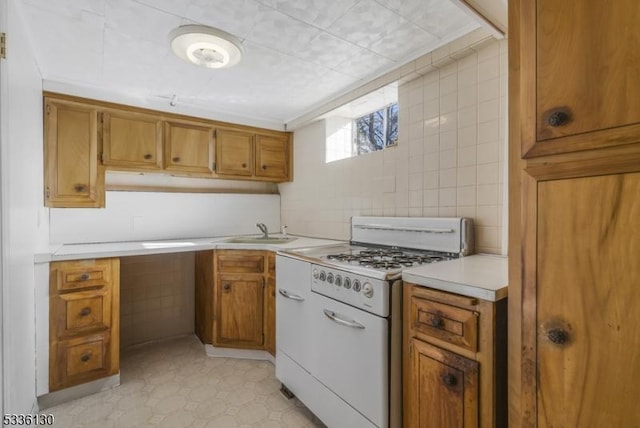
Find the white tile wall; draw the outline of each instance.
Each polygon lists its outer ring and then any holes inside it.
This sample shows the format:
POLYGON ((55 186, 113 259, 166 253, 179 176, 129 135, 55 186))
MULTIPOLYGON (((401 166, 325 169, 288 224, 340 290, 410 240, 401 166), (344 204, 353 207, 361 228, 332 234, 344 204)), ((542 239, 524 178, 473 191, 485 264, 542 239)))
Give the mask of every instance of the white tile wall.
POLYGON ((121 348, 154 340, 193 333, 194 325, 194 253, 181 253, 124 257, 120 261, 120 308, 121 348))
POLYGON ((507 225, 503 222, 505 201, 503 195, 506 174, 503 155, 506 149, 506 90, 507 86, 506 41, 491 41, 459 47, 455 43, 430 55, 439 56, 439 68, 399 86, 400 129, 398 146, 382 151, 326 164, 324 155, 326 134, 324 123, 318 121, 294 132, 295 182, 279 185, 281 196, 281 222, 288 225, 291 233, 340 239, 350 239, 349 217, 355 215, 424 216, 469 216, 476 220, 476 249, 481 252, 506 253, 505 240, 507 225))

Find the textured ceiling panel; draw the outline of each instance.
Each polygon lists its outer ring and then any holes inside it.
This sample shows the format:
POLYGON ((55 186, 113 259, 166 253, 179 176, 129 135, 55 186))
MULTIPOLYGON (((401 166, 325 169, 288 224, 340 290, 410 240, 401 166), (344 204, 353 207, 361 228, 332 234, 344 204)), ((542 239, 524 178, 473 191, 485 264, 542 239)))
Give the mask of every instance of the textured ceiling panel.
POLYGON ((450 0, 82 0, 20 0, 44 80, 97 89, 101 91, 153 98, 178 96, 179 102, 216 112, 231 112, 246 117, 282 124, 339 95, 347 89, 364 84, 373 78, 477 28, 479 24, 450 0), (185 24, 209 25, 231 33, 243 41, 244 55, 242 62, 231 69, 204 69, 182 62, 169 49, 169 34, 172 29, 185 24))

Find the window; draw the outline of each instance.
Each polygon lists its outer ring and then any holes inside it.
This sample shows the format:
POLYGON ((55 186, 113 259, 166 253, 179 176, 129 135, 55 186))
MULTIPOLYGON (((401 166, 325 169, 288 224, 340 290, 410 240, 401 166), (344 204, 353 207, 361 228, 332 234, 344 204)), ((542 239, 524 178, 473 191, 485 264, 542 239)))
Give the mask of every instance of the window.
POLYGON ((399 112, 397 100, 397 81, 371 92, 319 117, 325 120, 326 142, 326 152, 325 161, 330 162, 380 150, 397 144, 398 136, 398 118, 399 112))
POLYGON ((397 144, 398 132, 398 103, 393 103, 385 107, 355 119, 354 122, 354 131, 355 129, 354 142, 355 150, 358 155, 384 149, 386 147, 392 146, 397 144))

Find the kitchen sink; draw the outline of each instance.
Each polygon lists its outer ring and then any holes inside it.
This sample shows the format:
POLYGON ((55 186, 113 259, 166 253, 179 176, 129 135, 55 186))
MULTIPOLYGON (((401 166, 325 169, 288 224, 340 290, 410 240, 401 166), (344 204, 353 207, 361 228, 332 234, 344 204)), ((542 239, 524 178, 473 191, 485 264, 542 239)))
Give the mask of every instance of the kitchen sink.
POLYGON ((270 237, 266 238, 262 237, 234 237, 228 239, 222 242, 228 243, 247 244, 283 244, 291 242, 298 238, 292 237, 270 237))

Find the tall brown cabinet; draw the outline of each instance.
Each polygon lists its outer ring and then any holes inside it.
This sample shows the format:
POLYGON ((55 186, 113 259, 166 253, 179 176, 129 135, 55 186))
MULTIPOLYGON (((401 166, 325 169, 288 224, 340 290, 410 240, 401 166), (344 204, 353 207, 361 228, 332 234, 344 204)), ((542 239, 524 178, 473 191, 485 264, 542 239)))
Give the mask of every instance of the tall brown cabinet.
POLYGON ((640 411, 636 403, 640 392, 640 296, 637 291, 640 284, 640 26, 640 3, 635 0, 599 1, 509 0, 510 209, 509 350, 510 426, 538 427, 640 426, 640 411))

